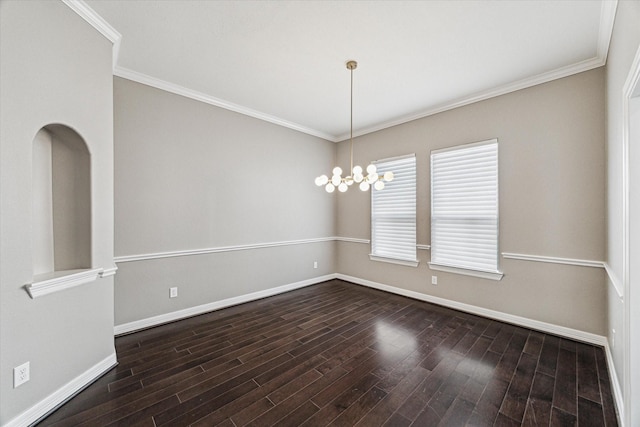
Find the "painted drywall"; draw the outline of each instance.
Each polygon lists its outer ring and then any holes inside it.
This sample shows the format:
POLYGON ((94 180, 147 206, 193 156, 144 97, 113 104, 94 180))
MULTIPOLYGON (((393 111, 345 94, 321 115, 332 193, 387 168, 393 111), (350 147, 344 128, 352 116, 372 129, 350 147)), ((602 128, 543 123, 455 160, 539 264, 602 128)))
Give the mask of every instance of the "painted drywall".
MULTIPOLYGON (((623 127, 623 88, 640 43, 640 2, 619 1, 607 61, 606 72, 607 162, 607 250, 606 261, 610 267, 611 275, 608 280, 609 287, 615 286, 624 294, 624 270, 623 251, 625 234, 630 232, 624 230, 623 219, 624 200, 623 175, 623 127)), ((624 322, 624 305, 619 298, 609 298, 608 308, 610 321, 607 333, 613 356, 618 381, 623 388, 626 379, 630 375, 625 366, 625 344, 628 340, 626 326, 624 322), (616 329, 615 346, 611 345, 613 338, 612 329, 616 329)), ((637 214, 629 219, 631 224, 638 223, 637 214)), ((629 405, 630 397, 625 395, 625 405, 629 405)), ((631 162, 631 170, 635 167, 631 162)))
POLYGON ((1 1, 0 6, 0 143, 0 234, 0 425, 10 424, 12 419, 24 423, 32 422, 31 416, 38 415, 34 407, 42 408, 49 397, 115 353, 113 342, 113 277, 100 279, 92 283, 31 299, 23 286, 32 282, 34 267, 32 248, 32 176, 34 138, 43 127, 52 124, 62 124, 75 130, 84 140, 91 155, 92 234, 91 257, 94 267, 111 268, 113 263, 113 161, 112 44, 62 2, 42 1, 1 1), (18 388, 13 388, 13 368, 28 361, 31 368, 31 380, 18 388))
MULTIPOLYGON (((335 144, 318 138, 121 78, 114 78, 115 118, 115 244, 117 257, 159 253, 284 242, 331 237, 334 232, 334 197, 314 185, 315 177, 330 170, 335 156, 335 144)), ((333 241, 119 263, 115 291, 116 307, 116 326, 143 319, 293 283, 335 272, 333 241), (178 287, 179 298, 169 299, 169 287, 178 287)))
POLYGON ((92 267, 91 262, 91 184, 90 157, 86 144, 79 135, 68 127, 55 125, 47 127, 53 136, 52 141, 52 179, 54 262, 55 270, 87 269, 92 267))
POLYGON ((54 270, 53 206, 52 183, 52 163, 51 158, 52 136, 45 128, 37 133, 33 143, 32 186, 33 203, 32 208, 33 213, 32 220, 32 246, 33 274, 44 274, 54 270))
MULTIPOLYGON (((365 164, 373 160, 413 153, 417 155, 417 243, 423 245, 430 245, 429 155, 431 150, 495 138, 499 141, 500 252, 600 261, 604 259, 605 219, 604 68, 600 68, 411 122, 358 138, 354 142, 355 162, 365 164)), ((338 272, 357 277, 480 307, 599 335, 605 334, 607 320, 604 269, 506 259, 499 260, 505 277, 497 281, 432 271, 428 267, 429 251, 418 251, 421 264, 416 268, 369 261, 369 245, 341 241, 338 245, 338 272), (431 286, 431 275, 438 275, 438 286, 431 286)), ((370 193, 350 192, 338 195, 337 235, 367 239, 370 234, 370 193)), ((348 142, 339 145, 338 158, 341 166, 348 166, 348 142)))

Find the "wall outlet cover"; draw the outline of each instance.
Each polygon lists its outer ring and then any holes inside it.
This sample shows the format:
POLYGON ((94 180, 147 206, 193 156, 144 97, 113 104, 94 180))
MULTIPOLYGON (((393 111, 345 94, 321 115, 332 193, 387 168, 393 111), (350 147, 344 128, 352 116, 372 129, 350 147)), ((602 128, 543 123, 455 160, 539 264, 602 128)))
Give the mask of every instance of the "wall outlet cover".
POLYGON ((30 362, 26 362, 21 365, 14 368, 14 389, 21 385, 29 381, 30 377, 30 362))

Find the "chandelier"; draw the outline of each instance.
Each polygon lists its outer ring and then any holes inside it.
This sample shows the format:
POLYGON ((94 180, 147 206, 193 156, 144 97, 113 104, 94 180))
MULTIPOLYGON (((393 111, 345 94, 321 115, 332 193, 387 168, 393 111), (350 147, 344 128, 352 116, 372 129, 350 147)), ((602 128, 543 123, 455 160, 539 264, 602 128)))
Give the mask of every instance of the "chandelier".
POLYGON ((357 67, 357 62, 352 60, 347 62, 346 66, 350 73, 351 77, 350 118, 350 168, 351 174, 344 177, 341 176, 343 172, 341 168, 337 165, 332 171, 332 177, 330 178, 326 175, 321 175, 315 179, 315 184, 320 187, 323 186, 328 193, 333 193, 337 187, 340 192, 346 192, 351 185, 357 182, 361 191, 368 191, 371 186, 378 190, 382 190, 385 186, 385 182, 389 182, 393 180, 394 176, 393 172, 388 171, 381 175, 378 174, 375 164, 369 164, 366 169, 366 175, 361 166, 353 166, 353 72, 357 67))

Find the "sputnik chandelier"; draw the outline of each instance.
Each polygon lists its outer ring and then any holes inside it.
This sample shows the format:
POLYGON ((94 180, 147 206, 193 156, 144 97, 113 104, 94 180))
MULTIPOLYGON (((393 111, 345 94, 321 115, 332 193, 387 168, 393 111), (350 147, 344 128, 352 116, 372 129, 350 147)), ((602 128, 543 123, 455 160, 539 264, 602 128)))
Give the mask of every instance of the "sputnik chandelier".
POLYGON ((337 187, 340 192, 346 192, 351 185, 358 183, 361 191, 368 191, 371 186, 378 190, 382 190, 385 186, 385 182, 389 182, 393 180, 394 176, 393 172, 389 171, 385 172, 384 175, 378 175, 375 164, 369 164, 366 169, 366 175, 361 166, 353 166, 353 72, 357 67, 357 62, 352 60, 347 62, 346 66, 350 73, 351 77, 350 120, 350 168, 351 174, 344 177, 341 176, 343 172, 341 168, 337 165, 333 170, 331 179, 326 175, 321 175, 314 180, 318 187, 324 186, 327 193, 333 193, 337 187))

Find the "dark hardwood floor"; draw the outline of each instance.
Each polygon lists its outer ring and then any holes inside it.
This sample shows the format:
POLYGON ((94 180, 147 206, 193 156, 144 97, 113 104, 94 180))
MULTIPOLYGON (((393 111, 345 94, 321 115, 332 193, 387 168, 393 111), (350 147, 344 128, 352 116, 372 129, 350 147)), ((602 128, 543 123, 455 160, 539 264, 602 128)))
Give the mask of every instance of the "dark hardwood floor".
POLYGON ((319 425, 358 426, 481 426, 544 425, 616 426, 617 422, 603 349, 550 335, 336 280, 116 338, 119 365, 41 422, 38 426, 216 426, 314 426, 319 425))

